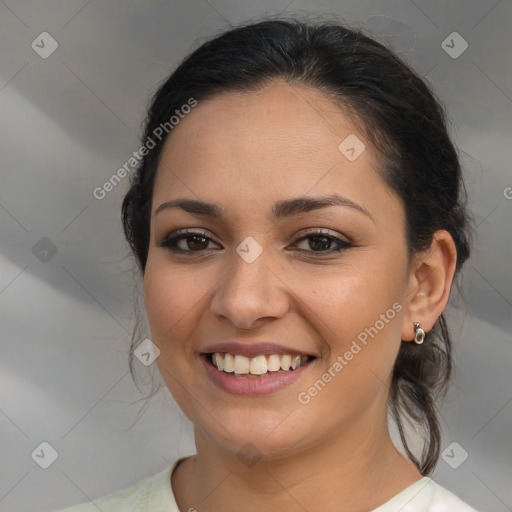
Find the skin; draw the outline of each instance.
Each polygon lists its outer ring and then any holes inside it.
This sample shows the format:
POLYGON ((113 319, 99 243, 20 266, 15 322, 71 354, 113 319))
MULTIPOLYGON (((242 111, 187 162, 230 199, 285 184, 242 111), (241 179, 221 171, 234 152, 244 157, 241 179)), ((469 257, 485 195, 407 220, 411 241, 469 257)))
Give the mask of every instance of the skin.
POLYGON ((401 343, 414 338, 413 322, 419 322, 427 333, 447 304, 457 259, 454 241, 446 231, 437 231, 430 249, 408 261, 405 234, 405 217, 402 202, 379 176, 379 157, 348 116, 319 90, 275 82, 255 92, 227 93, 202 102, 176 126, 165 144, 155 182, 152 210, 150 245, 144 279, 145 304, 153 342, 162 350, 157 363, 167 387, 194 425, 197 455, 179 464, 170 481, 180 510, 217 511, 243 510, 339 511, 342 503, 350 511, 371 511, 422 477, 419 471, 392 445, 386 421, 387 401, 392 369, 401 343), (318 357, 293 385, 265 397, 236 396, 222 391, 208 378, 198 354, 209 344, 234 339, 248 343, 270 340, 318 357), (372 326, 397 301, 403 307, 306 406, 296 399, 326 372, 365 328, 372 326), (302 196, 327 197, 334 192, 362 206, 371 216, 346 206, 331 206, 277 220, 270 216, 275 202, 302 196), (193 214, 175 208, 154 212, 161 203, 180 197, 216 203, 225 213, 222 219, 193 214), (186 239, 178 243, 188 254, 176 254, 158 245, 166 235, 185 228, 203 231, 213 241, 187 245, 186 239), (317 228, 355 245, 335 254, 336 243, 302 238, 307 228, 317 228), (349 161, 337 147, 350 134, 355 134, 367 147, 355 161, 349 161), (249 264, 234 251, 250 235, 263 247, 262 255, 249 264), (251 466, 243 463, 237 455, 249 441, 263 458, 251 466))

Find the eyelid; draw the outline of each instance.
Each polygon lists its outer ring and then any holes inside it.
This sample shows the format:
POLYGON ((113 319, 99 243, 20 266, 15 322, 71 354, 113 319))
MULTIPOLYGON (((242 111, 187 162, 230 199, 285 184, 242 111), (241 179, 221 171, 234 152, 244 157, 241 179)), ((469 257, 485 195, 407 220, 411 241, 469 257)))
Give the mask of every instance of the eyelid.
POLYGON ((348 237, 342 238, 339 233, 333 234, 331 230, 324 228, 309 228, 302 232, 294 242, 293 246, 311 237, 324 235, 334 243, 338 247, 325 251, 314 251, 298 249, 295 249, 296 251, 307 254, 315 254, 317 258, 327 257, 341 253, 350 248, 357 247, 348 237))
MULTIPOLYGON (((183 228, 168 234, 163 237, 157 244, 160 247, 165 247, 171 242, 178 238, 182 239, 187 238, 187 235, 191 237, 195 235, 202 236, 210 240, 218 245, 222 245, 210 232, 205 229, 201 228, 183 228)), ((187 252, 194 252, 192 251, 184 251, 187 252)))
POLYGON ((340 237, 345 235, 341 235, 341 234, 326 228, 308 228, 304 231, 299 231, 297 236, 300 236, 299 240, 306 236, 317 235, 325 235, 329 237, 340 241, 349 244, 352 242, 345 236, 346 239, 344 240, 340 237))

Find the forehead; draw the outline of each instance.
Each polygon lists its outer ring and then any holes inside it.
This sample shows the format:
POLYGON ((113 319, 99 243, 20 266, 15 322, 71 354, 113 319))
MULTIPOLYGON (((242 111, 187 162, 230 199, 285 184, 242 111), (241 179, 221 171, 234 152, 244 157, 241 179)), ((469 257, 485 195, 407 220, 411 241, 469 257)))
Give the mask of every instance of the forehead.
POLYGON ((176 196, 193 195, 203 198, 223 197, 235 204, 255 204, 266 199, 305 195, 310 191, 314 193, 340 192, 362 202, 373 201, 377 193, 388 195, 391 193, 378 173, 379 160, 350 117, 322 92, 316 89, 276 82, 253 92, 228 92, 199 103, 173 130, 163 149, 154 190, 154 200, 168 199, 169 193, 176 196), (352 154, 340 151, 340 143, 346 140, 360 155, 355 159, 346 158, 352 154), (356 197, 364 192, 366 197, 356 197))
POLYGON ((226 92, 202 102, 174 129, 165 146, 164 152, 179 153, 179 148, 194 151, 194 155, 200 156, 207 152, 209 155, 232 157, 240 152, 262 158, 281 155, 287 150, 293 149, 301 155, 319 156, 329 146, 336 151, 342 134, 355 133, 357 130, 350 118, 322 92, 314 88, 293 86, 283 82, 274 82, 258 90, 247 92, 226 92))

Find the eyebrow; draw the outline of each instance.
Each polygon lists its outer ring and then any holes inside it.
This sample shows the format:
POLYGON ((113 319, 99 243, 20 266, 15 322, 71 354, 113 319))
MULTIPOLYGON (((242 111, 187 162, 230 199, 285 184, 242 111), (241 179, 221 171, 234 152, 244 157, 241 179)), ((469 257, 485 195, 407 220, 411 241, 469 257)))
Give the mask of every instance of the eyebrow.
MULTIPOLYGON (((305 196, 287 200, 280 201, 274 204, 272 211, 272 217, 277 220, 332 206, 341 206, 348 207, 365 215, 375 222, 373 217, 368 210, 361 205, 341 196, 337 194, 323 197, 315 197, 305 196)), ((156 209, 152 215, 156 215, 162 211, 174 208, 178 208, 192 214, 211 217, 220 219, 224 218, 224 209, 215 204, 192 199, 180 198, 161 203, 156 209)))

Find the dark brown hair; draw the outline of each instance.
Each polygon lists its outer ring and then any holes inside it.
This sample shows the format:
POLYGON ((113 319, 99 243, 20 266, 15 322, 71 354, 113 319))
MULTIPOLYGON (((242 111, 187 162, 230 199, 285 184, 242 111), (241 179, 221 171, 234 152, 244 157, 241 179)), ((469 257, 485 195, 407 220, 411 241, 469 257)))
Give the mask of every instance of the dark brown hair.
MULTIPOLYGON (((410 262, 413 255, 429 248, 434 232, 445 229, 453 236, 457 251, 457 273, 470 254, 470 218, 466 208, 466 196, 458 155, 449 135, 443 107, 423 79, 386 47, 358 30, 349 29, 336 22, 304 22, 293 19, 272 19, 249 24, 232 29, 206 42, 184 59, 153 96, 145 127, 144 140, 192 98, 200 102, 219 94, 231 91, 253 91, 276 79, 282 79, 291 84, 311 86, 325 92, 346 111, 350 112, 381 158, 383 179, 403 202, 406 215, 406 234, 410 262)), ((452 370, 452 344, 445 318, 441 315, 421 347, 411 343, 402 343, 394 368, 389 398, 389 409, 396 422, 406 453, 424 475, 431 473, 439 457, 441 436, 436 403, 446 390, 452 370), (419 460, 410 450, 406 437, 404 419, 424 432, 424 448, 419 460)), ((123 201, 122 216, 124 232, 143 275, 146 266, 153 184, 165 136, 143 159, 131 180, 131 186, 123 201)))

